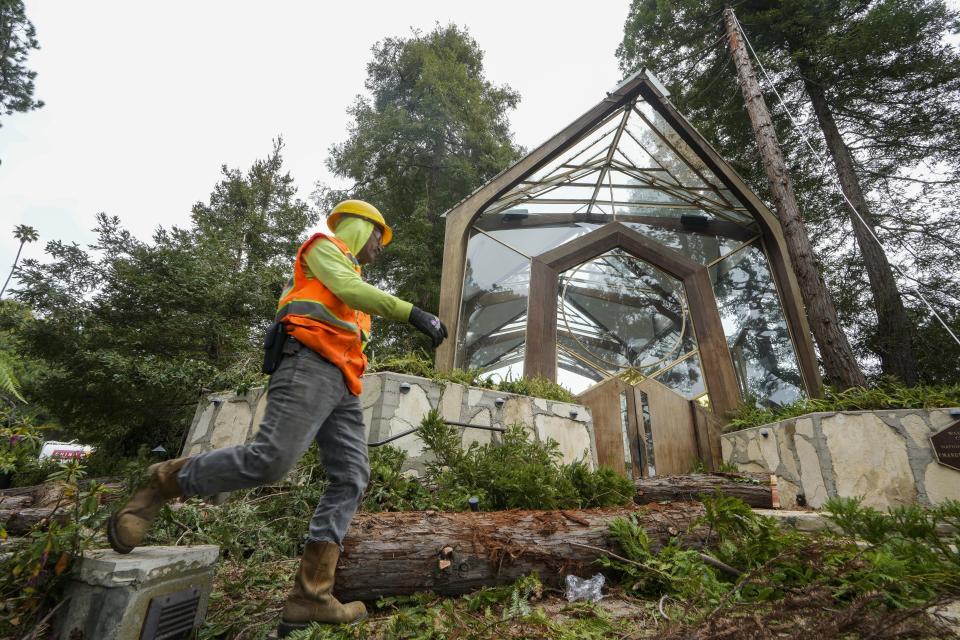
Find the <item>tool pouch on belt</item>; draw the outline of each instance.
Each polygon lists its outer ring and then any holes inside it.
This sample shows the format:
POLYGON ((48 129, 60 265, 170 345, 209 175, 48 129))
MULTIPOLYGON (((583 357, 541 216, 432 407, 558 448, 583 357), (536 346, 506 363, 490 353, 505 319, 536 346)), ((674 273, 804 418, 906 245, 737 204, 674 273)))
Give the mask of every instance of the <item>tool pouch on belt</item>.
POLYGON ((268 375, 274 373, 278 367, 283 357, 283 349, 288 337, 284 324, 281 322, 274 322, 268 328, 266 332, 263 345, 264 353, 264 358, 262 368, 262 372, 268 375))

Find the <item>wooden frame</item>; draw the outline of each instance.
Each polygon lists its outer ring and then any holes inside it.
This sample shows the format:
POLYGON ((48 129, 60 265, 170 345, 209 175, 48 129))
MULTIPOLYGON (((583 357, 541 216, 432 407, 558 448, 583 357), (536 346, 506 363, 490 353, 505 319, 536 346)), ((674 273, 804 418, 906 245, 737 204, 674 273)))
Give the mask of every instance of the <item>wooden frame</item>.
MULTIPOLYGON (((452 337, 459 335, 459 314, 463 288, 467 246, 472 225, 485 207, 580 140, 586 132, 638 97, 643 98, 676 132, 728 189, 743 202, 758 225, 798 360, 802 379, 808 395, 815 397, 821 394, 821 382, 808 323, 779 223, 775 217, 706 140, 670 104, 660 83, 647 70, 642 70, 618 86, 596 105, 542 145, 479 188, 447 212, 439 315, 450 331, 452 337)), ((720 357, 727 344, 701 346, 702 353, 711 358, 711 362, 702 361, 703 372, 713 371, 714 384, 707 381, 714 410, 721 415, 721 406, 736 405, 727 386, 732 363, 729 353, 720 357)), ((689 300, 708 295, 712 301, 712 287, 705 270, 697 277, 683 278, 689 300)), ((449 339, 436 350, 436 367, 442 371, 455 367, 457 340, 449 339)), ((549 321, 540 314, 541 321, 528 322, 527 348, 539 344, 550 330, 549 321)), ((531 278, 548 278, 552 269, 543 259, 548 253, 533 259, 531 278)), ((545 291, 531 291, 530 310, 547 303, 545 291)), ((636 236, 629 236, 634 247, 649 255, 648 246, 655 243, 636 242, 636 236)), ((713 331, 697 328, 698 340, 714 341, 713 331)), ((659 255, 668 262, 664 248, 657 246, 659 255)), ((553 290, 550 305, 556 307, 556 290, 553 290)), ((735 373, 731 389, 738 394, 735 373)), ((701 313, 698 322, 705 323, 705 313, 701 313)), ((717 322, 719 317, 714 307, 717 322)))
POLYGON ((700 353, 701 368, 712 405, 720 416, 739 407, 741 399, 735 370, 725 337, 707 268, 674 251, 646 238, 640 233, 619 222, 613 222, 563 245, 532 258, 528 307, 524 374, 555 380, 557 371, 557 314, 559 274, 615 248, 619 248, 682 281, 700 353))

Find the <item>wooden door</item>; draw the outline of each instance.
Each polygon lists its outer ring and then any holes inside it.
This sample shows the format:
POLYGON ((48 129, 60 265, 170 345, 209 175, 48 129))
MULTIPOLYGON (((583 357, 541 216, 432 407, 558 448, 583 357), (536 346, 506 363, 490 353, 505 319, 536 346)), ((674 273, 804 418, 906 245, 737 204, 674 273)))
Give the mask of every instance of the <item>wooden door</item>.
POLYGON ((701 458, 691 402, 654 379, 646 379, 633 386, 634 401, 648 454, 648 475, 678 475, 690 473, 701 458))
POLYGON ((646 453, 641 435, 633 390, 630 385, 618 378, 609 378, 592 386, 577 397, 577 402, 590 408, 593 422, 598 464, 609 467, 629 477, 638 478, 645 477, 646 453))

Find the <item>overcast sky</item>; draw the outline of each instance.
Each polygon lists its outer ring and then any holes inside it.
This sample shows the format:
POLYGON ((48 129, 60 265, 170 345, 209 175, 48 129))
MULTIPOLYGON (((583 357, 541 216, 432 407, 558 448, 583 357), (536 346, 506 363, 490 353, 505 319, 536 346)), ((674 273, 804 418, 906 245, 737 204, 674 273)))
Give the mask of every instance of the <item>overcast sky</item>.
POLYGON ((517 142, 532 149, 602 98, 620 79, 614 51, 621 38, 629 0, 599 0, 570 8, 548 1, 269 2, 53 2, 26 2, 27 15, 34 23, 41 48, 29 58, 29 67, 37 72, 35 96, 47 103, 41 110, 0 118, 0 272, 4 279, 18 247, 11 233, 16 223, 36 226, 41 240, 25 248, 24 257, 41 257, 49 239, 90 243, 96 213, 116 214, 137 238, 148 239, 155 227, 187 223, 192 204, 208 198, 223 164, 244 169, 270 151, 272 138, 282 134, 286 144, 285 161, 305 199, 318 181, 335 184, 324 165, 329 146, 346 139, 347 107, 363 91, 371 45, 385 37, 409 35, 411 27, 423 30, 451 22, 467 27, 484 52, 487 79, 517 89, 523 99, 510 118, 517 142))

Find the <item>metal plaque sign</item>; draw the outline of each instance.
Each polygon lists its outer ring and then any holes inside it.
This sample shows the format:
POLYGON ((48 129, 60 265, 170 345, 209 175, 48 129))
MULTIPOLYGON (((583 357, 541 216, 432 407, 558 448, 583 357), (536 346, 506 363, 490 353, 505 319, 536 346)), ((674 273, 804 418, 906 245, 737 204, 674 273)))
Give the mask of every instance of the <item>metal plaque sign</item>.
POLYGON ((936 458, 940 464, 960 471, 960 420, 929 437, 936 458))

